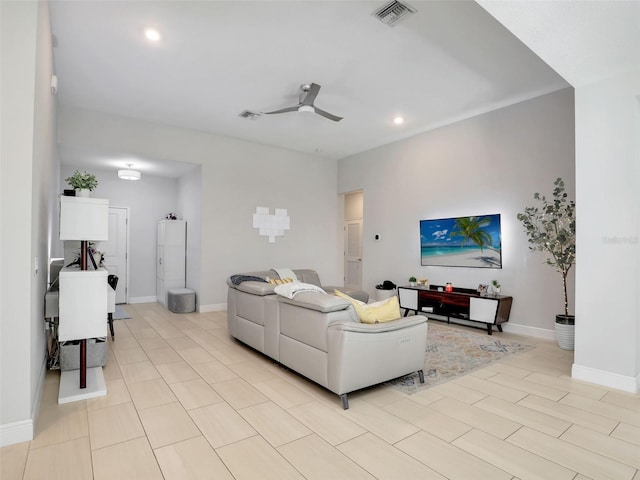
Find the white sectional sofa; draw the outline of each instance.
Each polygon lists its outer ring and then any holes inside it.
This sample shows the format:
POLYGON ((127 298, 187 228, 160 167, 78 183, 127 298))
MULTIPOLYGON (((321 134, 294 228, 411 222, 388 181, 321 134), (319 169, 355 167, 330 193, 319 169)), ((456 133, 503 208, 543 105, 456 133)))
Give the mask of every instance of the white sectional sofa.
MULTIPOLYGON (((418 372, 422 382, 427 333, 427 319, 422 316, 403 317, 384 323, 370 324, 360 323, 351 303, 335 295, 313 292, 298 293, 291 299, 274 293, 274 285, 258 281, 245 281, 236 285, 228 279, 228 327, 230 335, 342 397, 343 408, 348 409, 347 393, 412 373, 418 372)), ((299 279, 310 279, 318 275, 312 270, 294 270, 299 279)), ((244 276, 274 276, 274 272, 250 272, 244 276)))

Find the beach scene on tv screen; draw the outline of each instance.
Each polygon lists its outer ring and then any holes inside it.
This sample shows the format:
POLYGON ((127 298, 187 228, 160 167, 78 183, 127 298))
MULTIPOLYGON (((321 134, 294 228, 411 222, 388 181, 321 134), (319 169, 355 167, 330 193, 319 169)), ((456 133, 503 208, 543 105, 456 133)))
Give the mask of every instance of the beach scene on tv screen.
POLYGON ((420 220, 421 262, 422 266, 446 266, 492 268, 502 268, 501 261, 501 237, 500 214, 427 220, 420 220))

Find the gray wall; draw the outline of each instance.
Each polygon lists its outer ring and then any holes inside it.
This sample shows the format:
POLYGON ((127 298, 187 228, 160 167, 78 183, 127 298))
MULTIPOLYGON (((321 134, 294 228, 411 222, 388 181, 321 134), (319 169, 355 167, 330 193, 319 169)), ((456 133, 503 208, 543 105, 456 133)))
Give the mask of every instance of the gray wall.
POLYGON ((42 311, 48 273, 49 240, 53 224, 58 165, 55 148, 56 102, 50 91, 50 80, 53 69, 51 38, 48 4, 44 2, 0 2, 1 60, 1 93, 2 139, 0 157, 0 215, 2 222, 0 237, 0 436, 3 445, 32 439, 45 373, 45 341, 42 311))
POLYGON ((235 141, 228 141, 216 151, 216 156, 203 165, 202 286, 203 295, 210 291, 210 300, 202 302, 223 306, 226 301, 226 278, 229 274, 274 267, 313 268, 318 271, 322 280, 328 282, 336 282, 339 254, 336 245, 338 235, 336 218, 338 210, 336 186, 336 162, 289 151, 235 141), (291 219, 291 229, 271 243, 252 226, 253 213, 258 206, 270 208, 272 214, 275 208, 286 208, 291 219))
POLYGON ((186 268, 187 277, 186 280, 186 286, 196 292, 196 301, 199 306, 200 302, 201 268, 201 250, 202 240, 201 236, 202 216, 202 178, 201 167, 197 166, 190 172, 184 175, 179 179, 178 186, 178 199, 179 211, 182 212, 182 218, 187 221, 187 237, 186 268))
POLYGON ((640 392, 640 274, 640 226, 639 222, 640 204, 638 189, 640 182, 640 70, 636 69, 576 89, 576 139, 577 151, 576 180, 581 187, 578 191, 577 227, 578 231, 578 255, 586 260, 578 264, 576 319, 576 345, 573 377, 633 392, 640 392), (607 302, 608 292, 613 295, 607 302))
MULTIPOLYGON (((226 303, 226 279, 230 274, 252 270, 264 270, 272 267, 317 268, 323 281, 334 284, 338 281, 342 250, 338 248, 338 197, 336 189, 337 161, 205 133, 154 124, 97 112, 64 109, 59 117, 59 141, 67 148, 93 146, 101 151, 118 155, 127 154, 139 158, 188 162, 201 166, 201 196, 189 195, 192 186, 197 189, 196 176, 179 181, 177 203, 186 211, 178 213, 196 219, 200 215, 200 272, 198 302, 203 310, 224 308, 226 303), (253 214, 257 206, 270 207, 272 214, 275 208, 286 208, 291 218, 291 230, 271 244, 252 227, 253 214)), ((197 244, 189 244, 189 250, 197 249, 197 244)), ((198 283, 191 277, 190 282, 198 283)))
POLYGON ((533 193, 537 191, 550 194, 556 177, 565 178, 570 196, 574 199, 574 109, 573 88, 561 91, 508 107, 344 159, 339 162, 338 191, 348 192, 360 189, 364 190, 363 287, 373 294, 375 285, 386 279, 405 285, 411 275, 429 279, 434 285, 452 281, 455 286, 472 288, 499 279, 503 293, 515 297, 509 327, 530 335, 550 337, 556 313, 561 313, 563 306, 561 276, 547 265, 543 254, 529 252, 527 240, 515 215, 533 202, 533 193), (503 266, 502 270, 469 268, 421 267, 419 250, 419 220, 498 213, 502 215, 503 266), (376 242, 372 237, 379 233, 382 239, 376 242))
MULTIPOLYGON (((118 179, 115 169, 111 171, 89 170, 97 177, 99 185, 92 193, 92 197, 108 199, 111 206, 124 207, 129 208, 129 299, 132 304, 141 301, 152 301, 156 294, 156 230, 157 222, 163 219, 167 213, 172 212, 183 218, 179 210, 178 191, 178 179, 143 174, 139 181, 127 181, 118 179)), ((62 165, 60 177, 60 191, 71 187, 63 180, 73 174, 77 167, 70 165, 62 165)), ((56 244, 60 249, 62 242, 57 240, 56 244)))

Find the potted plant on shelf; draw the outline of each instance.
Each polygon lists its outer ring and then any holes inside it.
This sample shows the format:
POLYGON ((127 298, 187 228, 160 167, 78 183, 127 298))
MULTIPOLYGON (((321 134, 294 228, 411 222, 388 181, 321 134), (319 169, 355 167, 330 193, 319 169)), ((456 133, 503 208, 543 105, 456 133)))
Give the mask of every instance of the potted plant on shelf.
POLYGON ((501 290, 501 286, 498 280, 493 279, 495 280, 492 280, 492 289, 494 294, 499 294, 501 290))
POLYGON ((409 279, 410 286, 416 286, 416 284, 417 280, 415 276, 411 276, 409 279))
POLYGON ((568 200, 564 182, 561 178, 557 178, 554 183, 553 199, 548 200, 536 192, 533 197, 540 202, 540 206, 526 207, 524 213, 520 213, 516 216, 523 224, 532 251, 544 251, 549 255, 546 263, 556 268, 562 277, 564 300, 564 313, 556 315, 555 325, 556 331, 556 338, 560 347, 567 350, 574 350, 575 315, 569 315, 568 307, 567 276, 575 261, 575 230, 576 226, 575 211, 575 201, 568 200))
POLYGON ((66 182, 76 190, 76 196, 83 197, 90 197, 90 192, 96 188, 98 184, 98 182, 95 175, 87 173, 86 171, 82 172, 76 169, 73 175, 65 179, 66 182))

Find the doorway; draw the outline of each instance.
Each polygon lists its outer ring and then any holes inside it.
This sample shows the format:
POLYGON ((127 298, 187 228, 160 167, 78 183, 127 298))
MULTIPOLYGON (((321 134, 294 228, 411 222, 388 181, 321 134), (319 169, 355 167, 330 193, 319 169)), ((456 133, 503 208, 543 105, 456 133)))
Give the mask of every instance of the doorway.
POLYGON ((345 287, 362 290, 362 242, 363 220, 363 191, 357 191, 345 194, 344 199, 344 283, 345 287))
POLYGON ((118 282, 116 290, 116 304, 128 303, 128 219, 129 209, 125 207, 113 207, 109 206, 109 240, 100 242, 100 247, 104 254, 104 258, 103 262, 109 273, 118 276, 118 282))

